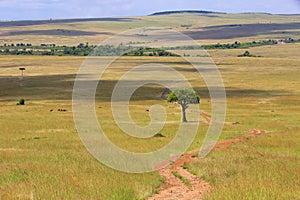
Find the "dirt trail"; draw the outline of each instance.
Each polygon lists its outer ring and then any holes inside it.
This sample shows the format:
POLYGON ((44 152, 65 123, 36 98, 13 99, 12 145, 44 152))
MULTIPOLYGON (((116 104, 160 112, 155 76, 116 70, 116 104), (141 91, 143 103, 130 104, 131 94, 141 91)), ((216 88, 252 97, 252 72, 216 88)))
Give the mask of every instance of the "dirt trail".
POLYGON ((165 182, 160 189, 158 194, 154 195, 154 196, 149 198, 149 200, 175 200, 173 199, 182 200, 189 200, 200 199, 204 193, 209 192, 211 188, 209 184, 189 172, 183 168, 184 163, 187 163, 197 159, 194 158, 195 152, 190 154, 185 154, 178 159, 175 163, 159 171, 160 175, 165 178, 165 182), (179 178, 176 177, 172 174, 173 170, 177 172, 183 177, 189 181, 189 185, 184 184, 179 178))
MULTIPOLYGON (((194 153, 188 153, 181 156, 176 162, 169 166, 159 171, 160 175, 165 178, 165 183, 161 187, 158 194, 157 194, 147 199, 150 200, 200 200, 204 194, 211 192, 211 187, 208 183, 194 175, 189 172, 183 167, 185 163, 189 163, 197 159, 197 152, 194 153), (189 182, 188 186, 180 180, 180 179, 176 177, 171 173, 175 171, 177 172, 189 182)), ((234 138, 219 142, 215 145, 214 149, 224 149, 228 148, 231 144, 243 141, 243 140, 261 135, 266 133, 266 131, 253 129, 251 133, 247 134, 234 138)), ((207 123, 211 123, 211 119, 210 116, 204 113, 201 113, 201 117, 203 117, 207 123)))
POLYGON ((247 134, 234 138, 229 139, 224 141, 218 142, 214 147, 214 149, 218 148, 222 148, 224 149, 228 148, 231 144, 243 141, 243 140, 258 136, 266 133, 266 131, 260 130, 258 130, 254 129, 251 133, 247 134))

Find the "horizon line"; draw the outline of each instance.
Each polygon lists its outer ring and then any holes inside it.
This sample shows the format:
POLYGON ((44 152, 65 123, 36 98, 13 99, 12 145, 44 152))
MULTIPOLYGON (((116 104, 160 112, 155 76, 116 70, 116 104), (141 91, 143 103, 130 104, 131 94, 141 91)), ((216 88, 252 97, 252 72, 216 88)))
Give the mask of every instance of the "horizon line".
POLYGON ((186 13, 191 12, 192 15, 194 11, 196 15, 196 12, 203 12, 203 15, 218 14, 259 14, 278 15, 300 15, 300 13, 276 13, 260 11, 256 11, 238 12, 224 12, 220 11, 202 10, 198 10, 194 9, 196 10, 166 10, 154 12, 150 14, 144 15, 134 15, 130 16, 130 15, 109 16, 89 17, 80 17, 60 18, 42 18, 22 19, 0 19, 0 22, 4 22, 21 21, 51 21, 60 20, 89 19, 99 19, 118 18, 125 18, 138 17, 157 16, 161 13, 161 15, 173 15, 186 13), (173 13, 167 14, 168 13, 166 12, 175 12, 173 13), (209 13, 204 13, 206 12, 211 12, 209 13), (167 13, 165 14, 162 13, 167 13))

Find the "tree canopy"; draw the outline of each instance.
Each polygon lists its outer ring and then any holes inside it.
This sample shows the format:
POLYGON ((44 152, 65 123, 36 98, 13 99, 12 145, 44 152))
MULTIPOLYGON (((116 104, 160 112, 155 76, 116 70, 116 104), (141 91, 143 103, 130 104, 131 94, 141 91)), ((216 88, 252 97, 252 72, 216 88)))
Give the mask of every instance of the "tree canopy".
POLYGON ((199 104, 200 100, 200 98, 198 94, 193 90, 188 88, 184 88, 180 89, 176 89, 172 91, 169 95, 167 99, 167 102, 176 102, 181 105, 182 111, 182 120, 183 122, 187 122, 186 115, 186 110, 189 106, 189 104, 199 104))

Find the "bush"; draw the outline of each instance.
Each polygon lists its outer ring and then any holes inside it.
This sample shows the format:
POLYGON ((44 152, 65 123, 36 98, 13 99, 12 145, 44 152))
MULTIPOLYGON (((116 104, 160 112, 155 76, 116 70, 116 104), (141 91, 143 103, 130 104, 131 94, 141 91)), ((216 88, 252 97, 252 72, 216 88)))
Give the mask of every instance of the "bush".
POLYGON ((19 105, 25 105, 25 99, 20 99, 18 103, 16 104, 19 105))
POLYGON ((237 56, 240 57, 258 57, 254 55, 253 55, 248 51, 246 51, 242 54, 237 56))
POLYGON ((159 133, 158 133, 154 135, 154 137, 161 138, 165 137, 163 134, 159 133))

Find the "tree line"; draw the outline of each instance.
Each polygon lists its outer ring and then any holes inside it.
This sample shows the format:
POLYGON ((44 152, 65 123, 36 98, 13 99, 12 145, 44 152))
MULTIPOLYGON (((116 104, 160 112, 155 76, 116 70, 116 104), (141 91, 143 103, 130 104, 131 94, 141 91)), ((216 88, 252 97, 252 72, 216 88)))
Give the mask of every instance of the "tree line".
POLYGON ((252 47, 256 47, 270 45, 276 45, 280 43, 299 43, 300 41, 300 39, 286 38, 288 39, 278 40, 265 40, 248 42, 242 43, 238 41, 233 42, 235 43, 219 44, 221 43, 205 45, 200 46, 200 45, 181 46, 169 48, 166 49, 171 50, 188 50, 205 49, 209 50, 210 49, 246 49, 252 47))
POLYGON ((54 44, 42 44, 38 46, 34 46, 31 44, 26 44, 20 43, 22 44, 11 44, 9 45, 5 44, 0 47, 0 55, 31 55, 54 56, 89 56, 87 55, 94 56, 129 56, 179 56, 163 49, 156 48, 142 47, 127 46, 121 44, 117 46, 108 45, 98 46, 80 43, 79 45, 70 47, 66 46, 58 46, 54 44))
POLYGON ((39 46, 35 46, 31 44, 20 43, 16 44, 5 44, 0 46, 0 55, 31 55, 54 56, 116 56, 168 56, 179 56, 175 54, 168 51, 173 50, 185 50, 208 49, 246 49, 251 47, 255 47, 269 45, 275 45, 281 42, 284 43, 296 43, 300 42, 300 39, 287 38, 283 40, 267 40, 255 41, 243 43, 236 41, 231 44, 219 44, 221 43, 199 46, 201 45, 172 47, 160 48, 140 47, 128 45, 121 44, 117 46, 108 45, 98 46, 81 43, 76 46, 60 46, 53 44, 40 44, 39 46))

